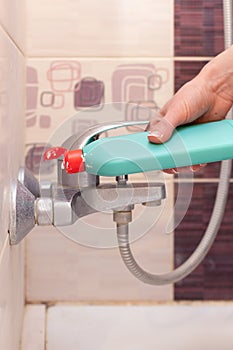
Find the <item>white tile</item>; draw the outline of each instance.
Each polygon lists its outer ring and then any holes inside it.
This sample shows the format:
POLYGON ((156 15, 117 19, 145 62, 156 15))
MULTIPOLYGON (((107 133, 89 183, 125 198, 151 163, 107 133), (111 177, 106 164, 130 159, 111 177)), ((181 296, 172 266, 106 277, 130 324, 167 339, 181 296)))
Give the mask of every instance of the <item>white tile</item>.
POLYGON ((8 233, 9 222, 10 194, 10 180, 17 177, 19 166, 23 164, 24 144, 25 128, 24 128, 25 78, 25 60, 21 53, 16 48, 5 33, 0 27, 0 106, 0 133, 1 137, 0 146, 1 159, 0 166, 0 220, 1 224, 0 235, 0 249, 8 233))
POLYGON ((0 0, 0 23, 8 33, 13 40, 20 49, 21 51, 25 52, 26 48, 25 46, 26 44, 26 11, 25 0, 20 0, 20 7, 17 0, 0 0))
POLYGON ((1 285, 0 294, 0 349, 14 350, 18 349, 21 336, 24 306, 24 248, 22 244, 14 247, 10 247, 8 241, 7 237, 5 244, 0 255, 0 287, 1 285))
POLYGON ((30 56, 42 56, 46 57, 50 56, 71 57, 77 56, 120 57, 134 56, 147 57, 167 57, 173 55, 173 0, 167 0, 162 1, 146 0, 143 1, 137 0, 112 1, 102 0, 101 6, 94 0, 82 1, 52 0, 48 1, 44 0, 27 0, 28 25, 27 28, 28 47, 27 52, 30 56))
MULTIPOLYGON (((169 285, 157 287, 143 284, 130 274, 122 262, 117 248, 100 249, 104 246, 116 246, 116 234, 111 215, 98 215, 86 221, 77 223, 73 230, 69 228, 60 232, 53 229, 38 227, 27 237, 27 254, 26 271, 27 278, 26 295, 27 301, 55 301, 106 300, 173 300, 173 286, 169 285), (72 242, 60 233, 76 236, 77 243, 72 242)), ((164 207, 158 208, 149 208, 149 211, 143 212, 142 206, 133 213, 134 219, 130 229, 134 237, 140 238, 132 244, 132 248, 139 263, 146 269, 155 273, 159 273, 171 270, 173 263, 173 235, 164 234, 169 215, 172 219, 173 186, 170 182, 167 189, 169 199, 164 202, 164 207)))
POLYGON ((45 331, 46 323, 46 310, 45 305, 26 305, 25 310, 23 328, 21 346, 21 350, 44 350, 45 346, 45 337, 46 329, 45 331))
POLYGON ((47 350, 62 350, 66 349, 73 350, 79 349, 86 350, 98 349, 105 350, 109 349, 114 350, 139 350, 143 349, 152 350, 156 349, 165 350, 175 349, 184 350, 192 350, 199 349, 212 350, 219 349, 232 350, 233 334, 232 330, 233 324, 233 306, 227 304, 222 306, 218 305, 180 306, 181 305, 168 306, 163 305, 153 306, 60 306, 50 307, 48 311, 47 350))

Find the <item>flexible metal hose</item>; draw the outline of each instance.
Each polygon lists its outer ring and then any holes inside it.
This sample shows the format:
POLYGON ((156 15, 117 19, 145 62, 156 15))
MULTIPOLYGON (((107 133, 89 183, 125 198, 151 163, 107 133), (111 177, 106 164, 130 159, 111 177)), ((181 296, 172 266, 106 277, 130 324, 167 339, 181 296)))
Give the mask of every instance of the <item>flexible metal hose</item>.
MULTIPOLYGON (((133 275, 145 283, 153 285, 163 285, 177 282, 185 277, 189 274, 202 262, 212 245, 215 239, 219 229, 224 213, 228 194, 229 182, 231 174, 231 160, 227 161, 222 161, 219 182, 214 206, 209 224, 203 237, 196 249, 192 254, 181 266, 170 272, 163 274, 151 274, 141 268, 135 260, 130 248, 128 229, 128 224, 117 224, 117 234, 120 253, 123 260, 126 266, 133 275)), ((223 0, 224 18, 224 27, 225 49, 232 45, 232 0, 223 0)), ((232 118, 232 109, 228 114, 227 118, 232 118)))

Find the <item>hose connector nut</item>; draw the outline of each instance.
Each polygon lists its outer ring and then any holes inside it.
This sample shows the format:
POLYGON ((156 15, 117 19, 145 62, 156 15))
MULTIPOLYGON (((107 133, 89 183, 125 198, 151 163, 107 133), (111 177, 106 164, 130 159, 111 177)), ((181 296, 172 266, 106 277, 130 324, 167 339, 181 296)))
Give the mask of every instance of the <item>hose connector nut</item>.
POLYGON ((117 223, 119 225, 125 225, 131 222, 132 220, 132 212, 131 210, 129 211, 114 211, 113 216, 113 221, 117 223))

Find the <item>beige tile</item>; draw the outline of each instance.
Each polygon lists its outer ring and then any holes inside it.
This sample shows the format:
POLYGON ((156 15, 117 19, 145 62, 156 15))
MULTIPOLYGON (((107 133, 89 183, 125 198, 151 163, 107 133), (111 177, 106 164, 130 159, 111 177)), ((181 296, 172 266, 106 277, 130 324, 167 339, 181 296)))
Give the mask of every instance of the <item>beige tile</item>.
MULTIPOLYGON (((132 60, 94 59, 85 60, 71 59, 28 59, 28 87, 29 91, 28 112, 33 114, 36 118, 29 114, 27 132, 27 161, 31 161, 31 149, 43 142, 48 142, 54 145, 59 145, 72 134, 82 132, 91 124, 95 124, 99 122, 127 119, 133 120, 138 118, 131 110, 127 111, 128 103, 134 97, 135 101, 155 99, 159 106, 165 103, 172 94, 173 88, 173 65, 171 59, 136 59, 132 60), (73 88, 80 80, 87 77, 94 77, 97 81, 104 82, 104 105, 93 109, 74 108, 74 101, 73 88), (64 97, 65 105, 60 108, 54 108, 53 102, 58 94, 64 97), (40 116, 50 116, 51 125, 45 129, 40 123, 40 116), (158 81, 163 84, 157 86, 158 81), (33 99, 34 93, 38 97, 33 99)), ((154 288, 143 284, 135 280, 128 272, 121 262, 118 249, 94 249, 89 246, 109 247, 116 246, 116 238, 115 229, 110 214, 94 215, 63 231, 65 235, 78 240, 81 246, 66 239, 57 231, 47 228, 38 228, 30 234, 27 244, 27 301, 54 300, 171 300, 173 296, 173 290, 172 286, 154 288)), ((165 271, 171 268, 173 257, 173 236, 164 234, 168 214, 172 221, 173 210, 173 184, 169 183, 169 196, 162 214, 159 220, 154 227, 153 215, 160 216, 160 211, 135 209, 133 222, 131 229, 138 236, 146 230, 150 231, 133 245, 136 255, 147 269, 158 271, 165 271)), ((50 178, 49 170, 45 175, 39 174, 45 178, 50 178)), ((57 179, 52 172, 51 178, 57 179)), ((33 164, 34 170, 39 164, 33 164)))
POLYGON ((78 56, 119 57, 136 56, 165 57, 172 56, 173 52, 173 0, 160 1, 146 0, 142 2, 139 0, 127 0, 120 2, 116 0, 109 1, 105 0, 101 1, 101 7, 95 0, 81 1, 51 0, 53 1, 39 0, 27 0, 28 26, 27 39, 28 37, 27 53, 31 56, 42 56, 46 57, 50 56, 71 57, 78 56))
POLYGON ((46 329, 45 331, 46 323, 46 310, 45 305, 26 305, 25 310, 23 328, 21 346, 21 350, 44 350, 45 346, 45 337, 46 329))
POLYGON ((156 349, 169 350, 173 348, 182 350, 191 349, 189 350, 202 349, 208 350, 219 349, 229 350, 232 349, 233 334, 232 332, 233 318, 233 306, 227 305, 211 305, 187 306, 176 305, 168 306, 164 305, 152 306, 61 306, 50 307, 48 313, 47 350, 61 350, 65 349, 74 350, 78 349, 87 350, 98 349, 105 350, 109 349, 114 350, 120 349, 125 350, 138 350, 143 349, 152 350, 156 349))
POLYGON ((23 244, 16 247, 10 247, 8 236, 10 204, 11 180, 17 177, 19 166, 23 164, 24 128, 25 68, 25 59, 6 33, 0 25, 0 132, 1 137, 0 146, 1 159, 0 166, 0 220, 1 224, 0 231, 0 328, 0 349, 14 350, 18 349, 21 330, 24 301, 24 251, 23 244))
POLYGON ((25 84, 25 59, 10 40, 0 26, 0 45, 1 49, 0 54, 0 133, 1 137, 0 146, 1 159, 0 166, 0 220, 1 224, 0 237, 0 249, 8 234, 9 220, 10 194, 10 182, 12 178, 17 178, 18 169, 23 163, 25 127, 24 128, 25 84))
POLYGON ((23 316, 24 306, 24 248, 22 244, 15 247, 10 247, 8 241, 6 237, 6 241, 0 255, 0 283, 1 287, 0 294, 0 349, 14 350, 18 349, 21 336, 23 316))
MULTIPOLYGON (((116 238, 115 227, 112 221, 111 215, 99 214, 79 222, 73 227, 59 228, 60 232, 55 229, 39 227, 32 232, 27 239, 26 286, 26 297, 28 301, 85 301, 98 300, 103 301, 142 300, 173 300, 173 286, 169 285, 157 287, 146 285, 139 281, 130 274, 122 262, 117 248, 112 248, 116 245, 116 238), (77 240, 78 244, 64 237, 63 234, 77 240), (100 247, 113 247, 106 250, 100 247)), ((165 234, 168 217, 172 219, 173 201, 173 184, 168 183, 168 197, 161 209, 149 208, 149 212, 139 208, 135 212, 133 222, 130 227, 131 235, 136 241, 131 245, 137 260, 145 269, 155 273, 159 273, 171 270, 173 263, 173 235, 165 234)))
POLYGON ((25 35, 26 29, 26 11, 25 0, 20 0, 20 6, 17 0, 0 0, 0 23, 4 28, 16 44, 19 47, 21 51, 25 52, 26 48, 26 39, 25 35))

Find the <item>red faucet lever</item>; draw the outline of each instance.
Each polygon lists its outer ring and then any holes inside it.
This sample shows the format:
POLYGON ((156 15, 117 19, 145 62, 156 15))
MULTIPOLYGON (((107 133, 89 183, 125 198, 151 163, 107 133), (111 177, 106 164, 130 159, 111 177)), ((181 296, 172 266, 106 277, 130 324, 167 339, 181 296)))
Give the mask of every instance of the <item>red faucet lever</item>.
POLYGON ((54 147, 52 148, 48 148, 50 149, 46 150, 43 156, 44 160, 50 160, 59 158, 59 157, 67 152, 67 149, 66 149, 62 147, 54 147))
POLYGON ((64 155, 63 164, 64 167, 67 173, 71 174, 72 173, 82 172, 85 171, 84 160, 83 154, 81 149, 68 151, 68 150, 62 147, 54 147, 49 149, 45 152, 43 156, 44 160, 49 160, 56 159, 63 155, 64 155))

